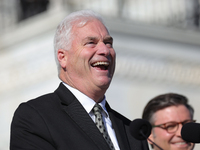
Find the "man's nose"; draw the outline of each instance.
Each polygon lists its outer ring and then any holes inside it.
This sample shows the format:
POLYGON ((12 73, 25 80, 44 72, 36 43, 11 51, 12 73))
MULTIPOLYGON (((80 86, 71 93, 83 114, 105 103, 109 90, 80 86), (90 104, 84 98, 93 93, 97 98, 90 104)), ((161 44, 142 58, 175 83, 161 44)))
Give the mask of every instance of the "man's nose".
POLYGON ((177 128, 176 134, 177 136, 181 136, 181 130, 183 126, 182 123, 179 123, 178 126, 178 130, 177 128))
POLYGON ((102 43, 99 43, 98 48, 98 54, 106 56, 110 55, 110 51, 109 46, 108 48, 104 42, 100 42, 102 43))

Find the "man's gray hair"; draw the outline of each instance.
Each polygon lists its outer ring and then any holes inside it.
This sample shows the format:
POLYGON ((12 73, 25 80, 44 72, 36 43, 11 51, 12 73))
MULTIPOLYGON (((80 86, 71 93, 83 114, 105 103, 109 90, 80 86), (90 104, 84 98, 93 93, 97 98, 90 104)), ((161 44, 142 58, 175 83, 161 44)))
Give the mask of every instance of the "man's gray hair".
POLYGON ((59 49, 68 50, 72 47, 71 46, 74 36, 73 38, 72 28, 76 25, 76 27, 81 27, 83 26, 89 21, 96 19, 100 21, 104 24, 102 17, 98 14, 91 10, 80 10, 82 11, 77 11, 70 14, 63 19, 58 26, 56 30, 55 36, 54 39, 54 45, 55 59, 57 64, 58 70, 58 74, 60 70, 60 65, 57 58, 57 53, 59 49))

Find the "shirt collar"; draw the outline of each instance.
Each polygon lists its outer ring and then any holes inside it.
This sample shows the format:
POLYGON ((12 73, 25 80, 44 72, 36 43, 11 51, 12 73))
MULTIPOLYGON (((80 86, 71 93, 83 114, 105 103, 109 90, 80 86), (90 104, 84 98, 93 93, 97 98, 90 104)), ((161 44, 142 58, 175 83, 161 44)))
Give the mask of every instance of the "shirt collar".
MULTIPOLYGON (((89 114, 92 110, 94 106, 96 103, 93 99, 89 98, 89 97, 78 90, 74 88, 63 82, 62 82, 74 95, 82 105, 87 112, 89 114)), ((108 113, 105 106, 106 102, 106 98, 104 95, 104 99, 99 104, 103 109, 106 115, 107 117, 108 115, 108 113)))

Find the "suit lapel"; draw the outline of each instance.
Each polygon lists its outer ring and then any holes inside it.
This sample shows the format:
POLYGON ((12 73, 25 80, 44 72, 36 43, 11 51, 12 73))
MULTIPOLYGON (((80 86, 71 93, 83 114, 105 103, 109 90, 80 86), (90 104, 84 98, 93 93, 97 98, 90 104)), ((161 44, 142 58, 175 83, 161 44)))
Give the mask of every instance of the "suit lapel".
POLYGON ((100 150, 106 150, 110 148, 99 131, 92 119, 91 119, 89 115, 80 103, 72 93, 62 84, 61 84, 58 89, 57 92, 62 102, 61 101, 64 110, 71 118, 82 130, 85 134, 87 134, 100 150))
POLYGON ((116 114, 114 110, 112 110, 108 104, 109 103, 106 103, 106 107, 109 114, 110 120, 111 118, 112 125, 115 131, 115 132, 118 142, 120 149, 121 150, 130 150, 130 145, 129 147, 128 139, 126 133, 125 127, 124 124, 117 114, 116 114))

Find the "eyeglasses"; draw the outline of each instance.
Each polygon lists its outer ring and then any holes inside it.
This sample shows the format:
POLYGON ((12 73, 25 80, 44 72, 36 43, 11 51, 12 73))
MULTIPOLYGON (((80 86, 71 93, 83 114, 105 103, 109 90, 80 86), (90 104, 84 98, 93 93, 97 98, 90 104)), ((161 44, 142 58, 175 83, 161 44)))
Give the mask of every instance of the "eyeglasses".
POLYGON ((174 133, 178 130, 179 124, 185 125, 184 124, 192 122, 196 122, 196 120, 186 120, 182 122, 168 122, 163 124, 157 125, 152 125, 152 128, 157 127, 161 128, 165 130, 169 133, 174 133))

